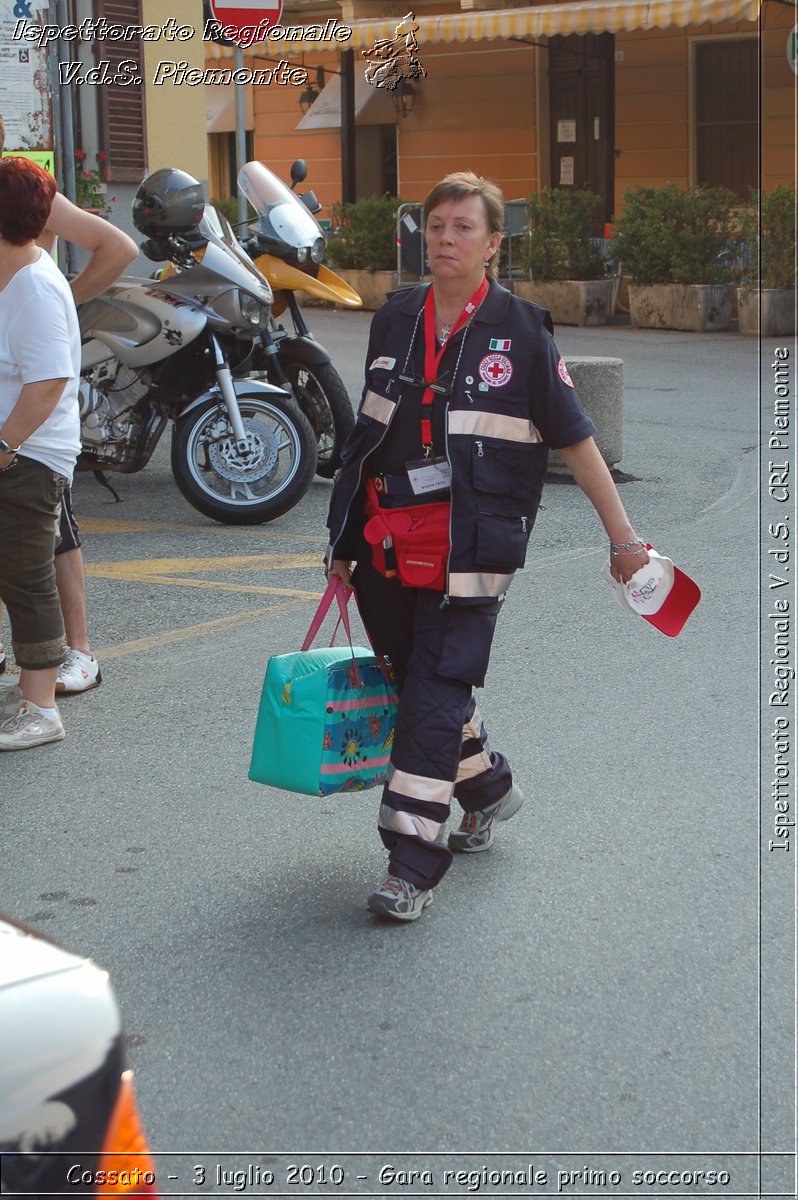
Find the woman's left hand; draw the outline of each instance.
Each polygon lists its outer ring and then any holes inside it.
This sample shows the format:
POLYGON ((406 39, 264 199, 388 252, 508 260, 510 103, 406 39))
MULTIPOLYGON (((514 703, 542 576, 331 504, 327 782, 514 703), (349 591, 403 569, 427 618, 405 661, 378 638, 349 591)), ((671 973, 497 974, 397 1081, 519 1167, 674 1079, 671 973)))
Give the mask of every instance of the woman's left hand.
POLYGON ((0 472, 10 467, 15 460, 17 456, 15 453, 4 453, 0 452, 0 472))
POLYGON ((336 577, 340 578, 346 588, 351 590, 352 586, 351 576, 352 566, 352 561, 336 559, 332 563, 326 573, 328 582, 332 577, 336 577))
POLYGON ((610 569, 614 579, 626 584, 638 570, 649 562, 649 556, 644 543, 639 548, 632 550, 625 550, 611 551, 610 560, 610 569))

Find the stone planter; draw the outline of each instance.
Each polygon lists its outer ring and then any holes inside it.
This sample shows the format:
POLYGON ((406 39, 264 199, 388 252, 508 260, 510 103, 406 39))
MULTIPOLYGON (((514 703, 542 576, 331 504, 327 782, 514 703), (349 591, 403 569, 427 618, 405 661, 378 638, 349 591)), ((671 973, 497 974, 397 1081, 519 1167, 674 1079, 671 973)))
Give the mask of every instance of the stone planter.
POLYGON ((757 290, 737 288, 739 330, 740 334, 768 337, 791 335, 796 334, 796 297, 794 291, 783 289, 765 289, 757 290))
POLYGON ((629 283, 629 306, 632 324, 642 328, 668 329, 698 332, 711 332, 724 331, 730 328, 734 287, 730 284, 712 285, 658 284, 648 285, 629 283))
POLYGON ((514 283, 514 293, 524 299, 530 300, 548 309, 555 324, 586 326, 607 324, 614 313, 616 281, 612 278, 588 281, 569 280, 532 282, 527 280, 514 283))
POLYGON ((397 285, 395 271, 380 271, 372 272, 363 270, 345 269, 333 268, 360 296, 363 303, 363 309, 374 311, 380 308, 385 301, 389 292, 394 291, 397 285))

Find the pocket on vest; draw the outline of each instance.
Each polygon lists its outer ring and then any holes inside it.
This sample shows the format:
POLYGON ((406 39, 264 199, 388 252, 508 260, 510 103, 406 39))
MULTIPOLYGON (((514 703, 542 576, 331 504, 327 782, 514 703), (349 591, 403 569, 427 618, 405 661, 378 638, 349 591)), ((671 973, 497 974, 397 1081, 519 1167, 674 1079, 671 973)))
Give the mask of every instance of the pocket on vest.
POLYGON ((511 572, 524 566, 526 551, 532 523, 529 518, 522 516, 510 516, 489 512, 480 511, 478 515, 477 532, 476 563, 479 567, 498 572, 511 572))

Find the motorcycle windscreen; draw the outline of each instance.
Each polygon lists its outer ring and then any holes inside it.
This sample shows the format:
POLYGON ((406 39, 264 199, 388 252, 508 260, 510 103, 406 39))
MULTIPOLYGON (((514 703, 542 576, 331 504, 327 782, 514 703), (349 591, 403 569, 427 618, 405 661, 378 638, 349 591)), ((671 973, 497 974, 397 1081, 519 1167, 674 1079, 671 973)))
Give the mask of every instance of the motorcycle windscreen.
POLYGON ((200 263, 218 274, 237 281, 245 290, 252 292, 264 303, 271 303, 272 291, 268 282, 243 249, 227 219, 212 206, 206 205, 200 222, 197 228, 197 236, 206 246, 199 258, 200 263), (210 247, 215 247, 215 253, 208 257, 210 247))
POLYGON ((238 175, 238 186, 259 216, 258 227, 266 236, 277 239, 294 248, 310 247, 323 233, 319 224, 294 193, 263 164, 255 161, 244 165, 238 175))

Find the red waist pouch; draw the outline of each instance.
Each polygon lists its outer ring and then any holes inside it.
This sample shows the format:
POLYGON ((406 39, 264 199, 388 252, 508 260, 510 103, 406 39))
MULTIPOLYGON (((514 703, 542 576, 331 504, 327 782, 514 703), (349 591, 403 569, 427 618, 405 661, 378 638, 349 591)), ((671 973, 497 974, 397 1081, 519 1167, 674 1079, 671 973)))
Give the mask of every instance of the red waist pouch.
POLYGON ((370 479, 366 481, 366 507, 367 519, 364 529, 365 538, 372 547, 372 559, 375 569, 385 576, 397 576, 403 586, 443 591, 445 586, 446 570, 450 544, 449 539, 450 501, 387 509, 379 507, 377 494, 370 479))

